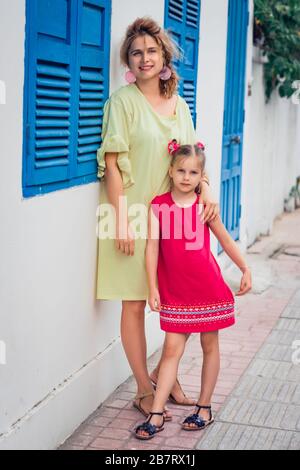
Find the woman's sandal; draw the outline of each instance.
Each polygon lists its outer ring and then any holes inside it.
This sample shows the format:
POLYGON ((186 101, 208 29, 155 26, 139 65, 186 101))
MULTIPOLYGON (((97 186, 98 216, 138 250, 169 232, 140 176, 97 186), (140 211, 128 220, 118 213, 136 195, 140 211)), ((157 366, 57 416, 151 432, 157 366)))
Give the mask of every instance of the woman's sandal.
POLYGON ((134 432, 137 439, 146 440, 152 439, 156 433, 163 431, 164 427, 165 420, 163 412, 150 412, 147 420, 143 423, 135 428, 134 432), (157 415, 162 416, 163 422, 160 426, 154 425, 150 423, 150 421, 153 415, 157 415), (149 434, 147 435, 138 434, 138 431, 143 431, 147 433, 149 434))
POLYGON ((200 430, 198 429, 203 429, 209 425, 210 424, 214 422, 214 418, 212 417, 211 406, 202 406, 197 404, 196 406, 199 410, 197 412, 187 417, 182 424, 182 429, 189 431, 200 430), (205 409, 209 409, 210 413, 210 417, 209 420, 204 420, 199 414, 201 408, 205 409), (192 422, 195 426, 189 426, 192 422))
MULTIPOLYGON (((177 405, 186 406, 196 406, 197 403, 195 399, 193 403, 190 403, 188 402, 189 398, 187 397, 186 396, 177 378, 176 381, 177 382, 182 393, 184 397, 185 398, 181 401, 176 400, 174 396, 170 393, 168 399, 173 403, 177 405)), ((152 384, 154 389, 156 390, 157 384, 152 378, 151 380, 152 384)))
MULTIPOLYGON (((142 400, 147 397, 152 395, 153 396, 154 396, 154 392, 144 392, 146 393, 137 394, 134 399, 133 403, 133 407, 134 407, 137 409, 147 418, 149 415, 141 405, 142 400), (138 402, 135 401, 138 400, 138 402)), ((172 416, 166 414, 166 411, 164 411, 164 421, 170 421, 172 420, 172 416)))

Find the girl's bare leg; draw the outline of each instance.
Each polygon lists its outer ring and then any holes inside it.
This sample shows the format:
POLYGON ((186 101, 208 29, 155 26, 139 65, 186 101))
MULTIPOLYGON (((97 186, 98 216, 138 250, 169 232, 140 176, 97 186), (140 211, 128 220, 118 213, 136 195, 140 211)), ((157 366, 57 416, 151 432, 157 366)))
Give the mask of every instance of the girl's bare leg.
MULTIPOLYGON (((154 412, 162 412, 169 395, 176 380, 180 358, 181 358, 184 351, 186 340, 186 335, 178 333, 166 333, 166 335, 162 357, 160 361, 160 366, 156 391, 151 411, 154 412)), ((158 425, 158 426, 162 424, 162 417, 157 415, 153 415, 150 420, 151 424, 158 425)), ((147 432, 140 430, 138 434, 147 435, 147 432)))
MULTIPOLYGON (((209 332, 203 332, 200 337, 203 354, 203 360, 201 378, 201 389, 198 401, 198 405, 211 405, 211 401, 217 380, 220 368, 220 359, 218 335, 218 331, 213 331, 209 332)), ((205 421, 209 419, 209 410, 201 409, 199 413, 205 421)), ((192 422, 189 426, 195 426, 192 422)))
MULTIPOLYGON (((187 404, 194 405, 196 404, 196 400, 186 397, 181 387, 179 382, 175 380, 171 392, 170 392, 177 402, 181 403, 185 402, 187 404)), ((150 377, 155 383, 157 383, 160 367, 161 366, 162 356, 161 356, 160 360, 155 369, 151 372, 150 377)), ((191 335, 187 334, 185 336, 187 342, 187 338, 191 335)))
MULTIPOLYGON (((140 301, 122 301, 121 332, 121 338, 124 350, 137 383, 137 393, 140 394, 153 391, 153 387, 150 380, 147 368, 147 352, 145 330, 145 313, 144 313, 146 302, 142 300, 140 301)), ((153 401, 153 396, 144 397, 141 403, 141 407, 147 412, 150 411, 153 401)))

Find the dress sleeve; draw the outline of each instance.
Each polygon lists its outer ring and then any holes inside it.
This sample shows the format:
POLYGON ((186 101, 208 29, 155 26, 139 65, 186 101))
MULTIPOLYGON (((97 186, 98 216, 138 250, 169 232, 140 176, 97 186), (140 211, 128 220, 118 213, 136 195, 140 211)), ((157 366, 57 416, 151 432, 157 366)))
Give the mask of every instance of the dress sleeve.
POLYGON ((132 173, 131 163, 128 155, 129 151, 129 132, 130 118, 128 114, 127 114, 121 101, 111 97, 106 102, 104 106, 104 110, 101 136, 102 140, 101 146, 97 151, 97 155, 98 171, 97 175, 100 181, 105 177, 105 170, 106 166, 104 157, 106 152, 113 152, 118 153, 117 164, 121 172, 123 183, 123 188, 128 188, 134 184, 132 173))

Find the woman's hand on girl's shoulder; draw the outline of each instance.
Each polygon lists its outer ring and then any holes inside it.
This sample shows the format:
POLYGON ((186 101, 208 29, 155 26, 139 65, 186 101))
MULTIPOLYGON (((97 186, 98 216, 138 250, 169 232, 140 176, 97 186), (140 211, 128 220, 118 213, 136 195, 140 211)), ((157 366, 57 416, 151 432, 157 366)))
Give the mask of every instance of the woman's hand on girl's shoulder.
POLYGON ((234 295, 239 296, 240 296, 245 294, 252 289, 252 279, 251 272, 249 268, 247 268, 243 273, 240 285, 239 291, 234 295))
POLYGON ((203 221, 203 223, 211 222, 212 221, 216 219, 216 218, 220 213, 220 208, 219 203, 214 200, 213 199, 210 192, 209 187, 205 184, 203 184, 202 187, 200 196, 200 200, 204 206, 203 221))
POLYGON ((218 203, 213 201, 207 201, 205 204, 204 211, 204 215, 203 213, 204 219, 204 223, 211 222, 215 220, 220 213, 220 207, 218 203))

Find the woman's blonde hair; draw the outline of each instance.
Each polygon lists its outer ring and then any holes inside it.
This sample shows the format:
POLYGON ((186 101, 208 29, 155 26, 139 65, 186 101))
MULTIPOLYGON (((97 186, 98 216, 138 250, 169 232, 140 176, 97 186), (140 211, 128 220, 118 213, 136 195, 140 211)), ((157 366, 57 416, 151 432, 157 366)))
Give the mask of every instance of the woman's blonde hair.
POLYGON ((126 33, 121 46, 120 55, 121 63, 129 68, 129 50, 133 41, 140 36, 148 35, 152 37, 161 48, 163 53, 164 65, 168 66, 171 70, 171 77, 167 80, 159 80, 160 94, 165 97, 171 98, 178 87, 179 77, 174 68, 171 62, 174 59, 181 59, 182 53, 170 35, 168 31, 161 28, 156 21, 155 21, 150 17, 141 17, 143 18, 138 18, 131 24, 127 28, 126 33))

